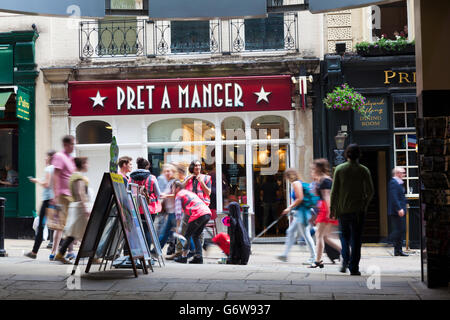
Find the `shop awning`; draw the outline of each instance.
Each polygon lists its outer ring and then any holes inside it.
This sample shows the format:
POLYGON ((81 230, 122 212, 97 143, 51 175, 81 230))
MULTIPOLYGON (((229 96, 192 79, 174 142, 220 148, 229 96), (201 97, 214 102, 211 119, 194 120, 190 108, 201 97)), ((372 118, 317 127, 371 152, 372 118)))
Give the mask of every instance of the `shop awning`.
POLYGON ((0 118, 3 118, 4 116, 5 108, 6 104, 10 97, 14 92, 0 92, 0 118))
POLYGON ((320 13, 336 11, 357 8, 386 3, 393 2, 392 0, 377 1, 375 0, 309 0, 309 8, 310 12, 315 13, 320 13))

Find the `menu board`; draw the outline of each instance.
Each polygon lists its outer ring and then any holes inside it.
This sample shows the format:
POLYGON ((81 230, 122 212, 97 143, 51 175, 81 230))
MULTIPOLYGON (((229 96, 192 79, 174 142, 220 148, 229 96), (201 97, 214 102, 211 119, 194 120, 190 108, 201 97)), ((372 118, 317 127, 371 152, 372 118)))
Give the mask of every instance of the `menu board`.
POLYGON ((354 112, 354 130, 389 130, 389 123, 388 102, 387 104, 388 98, 384 96, 377 96, 373 97, 367 97, 367 101, 365 105, 369 112, 368 117, 364 117, 361 113, 354 112))

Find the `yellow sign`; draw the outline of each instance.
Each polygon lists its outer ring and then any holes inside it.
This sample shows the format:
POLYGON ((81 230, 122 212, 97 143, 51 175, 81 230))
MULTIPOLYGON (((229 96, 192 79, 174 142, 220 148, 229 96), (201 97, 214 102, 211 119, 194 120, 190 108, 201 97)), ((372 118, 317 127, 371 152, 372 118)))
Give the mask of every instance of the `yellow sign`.
POLYGON ((123 185, 124 181, 122 175, 114 173, 110 173, 112 181, 118 183, 122 183, 123 185))
POLYGON ((16 117, 23 120, 30 120, 30 94, 25 88, 19 87, 16 100, 16 117))
POLYGON ((416 72, 397 72, 390 70, 386 70, 384 71, 385 75, 385 80, 384 84, 415 84, 416 82, 416 72))

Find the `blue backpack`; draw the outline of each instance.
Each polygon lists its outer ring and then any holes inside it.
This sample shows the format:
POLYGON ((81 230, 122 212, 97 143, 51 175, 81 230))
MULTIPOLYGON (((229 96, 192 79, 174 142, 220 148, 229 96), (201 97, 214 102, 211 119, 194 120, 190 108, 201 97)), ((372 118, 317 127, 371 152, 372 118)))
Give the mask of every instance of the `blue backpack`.
POLYGON ((309 184, 305 182, 300 181, 302 185, 303 191, 303 200, 301 204, 301 206, 305 207, 309 209, 316 207, 320 197, 314 194, 312 190, 312 184, 309 184))

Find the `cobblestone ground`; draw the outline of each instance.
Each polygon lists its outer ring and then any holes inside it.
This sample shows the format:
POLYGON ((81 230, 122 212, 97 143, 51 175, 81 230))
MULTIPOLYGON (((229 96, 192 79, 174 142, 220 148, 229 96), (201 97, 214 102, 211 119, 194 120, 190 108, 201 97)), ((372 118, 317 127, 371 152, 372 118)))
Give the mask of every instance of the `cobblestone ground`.
MULTIPOLYGON (((5 246, 9 257, 0 258, 0 299, 50 299, 54 300, 65 299, 111 299, 194 300, 360 300, 383 299, 406 300, 450 299, 449 288, 437 289, 429 289, 421 282, 420 265, 420 256, 416 250, 408 257, 393 257, 391 247, 363 247, 361 265, 362 276, 352 276, 339 273, 339 264, 327 263, 323 269, 311 269, 301 263, 306 261, 308 254, 305 246, 297 246, 292 249, 288 262, 281 262, 275 258, 283 249, 282 244, 255 244, 252 248, 252 255, 248 265, 244 266, 218 264, 218 260, 224 256, 217 247, 213 246, 208 251, 203 265, 185 265, 167 261, 163 267, 154 266, 154 271, 145 276, 140 269, 139 277, 135 278, 131 270, 108 268, 104 271, 98 272, 98 266, 94 265, 88 275, 84 271, 84 265, 81 266, 81 276, 74 281, 69 281, 69 275, 72 267, 48 261, 49 252, 44 241, 36 261, 22 256, 32 248, 32 240, 6 240, 5 246)), ((329 260, 324 256, 325 263, 329 260)))

